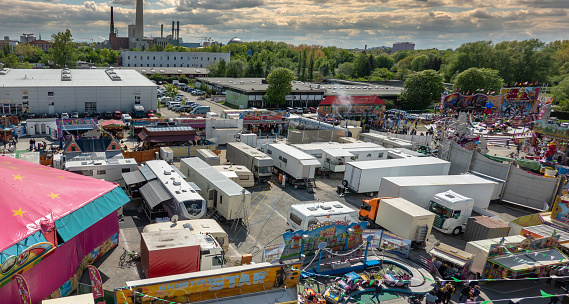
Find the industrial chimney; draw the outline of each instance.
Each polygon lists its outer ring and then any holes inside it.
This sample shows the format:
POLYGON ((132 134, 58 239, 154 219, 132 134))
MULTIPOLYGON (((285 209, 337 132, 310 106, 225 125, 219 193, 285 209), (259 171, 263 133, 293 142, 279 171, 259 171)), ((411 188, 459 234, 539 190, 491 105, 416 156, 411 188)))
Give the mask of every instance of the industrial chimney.
POLYGON ((175 38, 175 21, 172 21, 172 32, 171 39, 174 40, 175 38))
POLYGON ((176 35, 176 39, 178 42, 179 43, 180 26, 180 21, 177 21, 177 26, 176 35))
POLYGON ((111 11, 110 28, 110 34, 114 33, 114 20, 113 7, 111 7, 111 11))
POLYGON ((137 0, 136 3, 136 21, 135 34, 135 38, 138 40, 143 40, 144 36, 143 31, 143 0, 137 0))
POLYGON ((164 26, 165 25, 161 24, 161 36, 159 37, 163 38, 163 30, 164 26))

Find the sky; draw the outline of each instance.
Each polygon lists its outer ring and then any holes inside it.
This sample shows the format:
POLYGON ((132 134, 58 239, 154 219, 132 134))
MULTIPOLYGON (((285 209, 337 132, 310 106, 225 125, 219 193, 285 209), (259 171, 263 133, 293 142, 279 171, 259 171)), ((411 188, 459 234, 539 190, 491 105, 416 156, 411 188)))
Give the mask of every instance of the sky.
MULTIPOLYGON (((160 37, 160 24, 164 24, 165 35, 171 32, 171 21, 180 21, 180 35, 184 42, 202 42, 206 36, 225 44, 234 36, 246 41, 281 41, 296 45, 303 44, 357 48, 385 46, 391 47, 394 42, 410 41, 415 43, 415 49, 455 49, 465 42, 488 40, 495 42, 535 38, 545 41, 569 39, 569 0, 564 0, 382 0, 144 0, 144 28, 146 37, 160 37)), ((109 37, 110 7, 114 6, 114 20, 120 36, 127 36, 127 26, 135 21, 135 0, 86 1, 80 0, 0 0, 1 13, 0 34, 17 41, 22 33, 32 33, 48 40, 52 34, 69 28, 75 41, 89 41, 101 42, 109 37)))

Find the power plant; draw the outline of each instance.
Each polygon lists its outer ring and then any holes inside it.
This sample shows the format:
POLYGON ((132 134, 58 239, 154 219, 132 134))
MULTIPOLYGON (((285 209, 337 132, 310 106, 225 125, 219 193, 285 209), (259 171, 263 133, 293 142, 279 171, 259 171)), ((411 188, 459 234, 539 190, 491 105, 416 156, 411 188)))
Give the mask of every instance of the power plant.
POLYGON ((144 16, 143 0, 136 0, 136 6, 135 23, 128 25, 128 33, 127 37, 118 37, 118 29, 115 28, 114 21, 114 8, 111 7, 109 40, 108 43, 113 50, 128 49, 132 48, 141 49, 147 49, 155 45, 160 45, 165 47, 168 44, 175 46, 181 45, 182 41, 180 37, 180 21, 172 21, 172 34, 165 37, 163 36, 164 26, 162 23, 160 26, 160 37, 144 37, 144 16))

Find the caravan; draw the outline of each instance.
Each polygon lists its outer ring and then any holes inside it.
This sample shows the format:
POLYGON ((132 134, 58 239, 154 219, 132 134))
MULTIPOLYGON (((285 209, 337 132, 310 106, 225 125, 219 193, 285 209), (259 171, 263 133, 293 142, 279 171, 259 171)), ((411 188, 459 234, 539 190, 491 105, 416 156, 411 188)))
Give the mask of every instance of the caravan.
POLYGON ((343 204, 337 201, 333 201, 331 202, 317 202, 291 205, 287 218, 287 226, 290 226, 289 231, 303 230, 307 230, 312 226, 318 223, 321 223, 329 221, 344 221, 350 223, 358 220, 358 212, 343 204))

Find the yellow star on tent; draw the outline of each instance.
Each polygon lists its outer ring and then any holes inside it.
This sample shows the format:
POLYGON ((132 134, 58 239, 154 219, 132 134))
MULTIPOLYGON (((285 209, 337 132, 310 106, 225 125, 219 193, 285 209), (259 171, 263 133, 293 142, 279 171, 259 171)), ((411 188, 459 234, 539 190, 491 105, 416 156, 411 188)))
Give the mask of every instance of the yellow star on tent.
POLYGON ((23 214, 26 213, 28 212, 26 212, 21 210, 21 208, 17 209, 19 210, 11 210, 14 212, 13 216, 17 216, 18 215, 22 217, 23 217, 23 214))
POLYGON ((13 175, 14 179, 23 180, 24 177, 23 177, 18 174, 17 175, 13 175))
POLYGON ((57 176, 57 178, 64 179, 66 178, 62 176, 57 176))
POLYGON ((15 167, 7 167, 13 169, 18 169, 15 167))
POLYGON ((52 197, 52 199, 59 198, 60 198, 59 195, 60 194, 56 194, 52 192, 51 193, 50 195, 46 195, 52 197))

